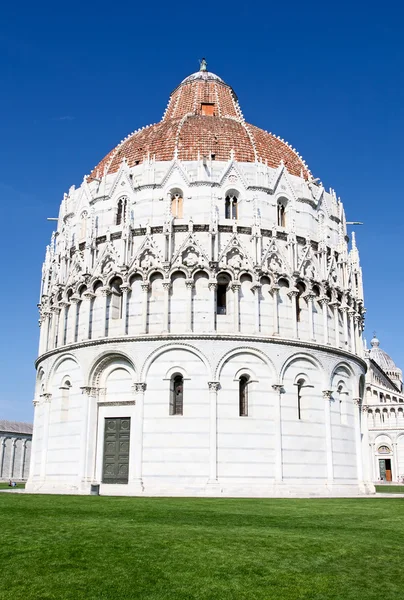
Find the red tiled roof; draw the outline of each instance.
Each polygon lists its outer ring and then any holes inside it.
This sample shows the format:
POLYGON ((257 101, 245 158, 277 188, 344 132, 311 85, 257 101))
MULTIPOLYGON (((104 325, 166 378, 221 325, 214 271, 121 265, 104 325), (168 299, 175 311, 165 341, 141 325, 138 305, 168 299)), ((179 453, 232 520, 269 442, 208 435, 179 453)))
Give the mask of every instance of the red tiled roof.
POLYGON ((168 106, 161 122, 134 132, 109 153, 95 168, 88 179, 101 178, 106 173, 117 172, 124 157, 130 167, 142 163, 148 155, 158 161, 172 161, 176 152, 180 160, 191 161, 213 154, 216 161, 228 161, 233 150, 235 160, 242 162, 253 162, 260 160, 275 168, 283 161, 289 172, 294 175, 308 177, 309 171, 303 160, 288 144, 269 133, 245 122, 235 92, 218 77, 207 72, 192 75, 184 81, 172 92, 168 106), (202 112, 204 103, 214 105, 214 116, 204 116, 202 112))

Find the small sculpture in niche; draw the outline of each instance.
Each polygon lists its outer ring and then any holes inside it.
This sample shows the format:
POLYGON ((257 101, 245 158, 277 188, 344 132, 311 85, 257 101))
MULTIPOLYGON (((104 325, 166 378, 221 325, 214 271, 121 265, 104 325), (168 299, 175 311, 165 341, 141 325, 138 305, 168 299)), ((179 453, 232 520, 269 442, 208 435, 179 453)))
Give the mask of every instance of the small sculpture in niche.
POLYGON ((227 264, 236 270, 240 270, 242 267, 243 262, 243 258, 240 254, 238 248, 234 248, 229 252, 227 254, 227 264))
POLYGON ((101 271, 103 274, 107 274, 109 273, 113 270, 114 266, 114 261, 112 257, 111 256, 107 256, 102 262, 101 271))
POLYGON ((155 258, 153 254, 149 250, 145 250, 142 254, 140 258, 139 263, 142 268, 147 270, 148 269, 153 266, 155 262, 155 258))
POLYGON ((182 255, 182 263, 186 266, 191 268, 197 265, 199 261, 199 255, 196 250, 195 247, 191 246, 192 247, 187 248, 185 252, 182 255))
POLYGON ((268 265, 269 269, 275 272, 278 272, 282 270, 282 262, 279 257, 275 254, 271 254, 268 259, 268 265))

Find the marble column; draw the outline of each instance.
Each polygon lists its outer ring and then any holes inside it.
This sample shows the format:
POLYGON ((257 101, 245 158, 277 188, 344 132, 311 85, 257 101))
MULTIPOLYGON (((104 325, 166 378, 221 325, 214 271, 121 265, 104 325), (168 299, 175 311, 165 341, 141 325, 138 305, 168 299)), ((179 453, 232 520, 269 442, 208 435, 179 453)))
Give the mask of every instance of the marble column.
POLYGON ((392 476, 392 481, 396 481, 399 482, 399 473, 398 452, 398 446, 397 442, 393 442, 392 444, 393 448, 393 454, 394 474, 394 480, 392 476))
POLYGON ((162 284, 163 286, 163 332, 168 334, 169 330, 169 302, 170 296, 171 284, 170 280, 164 280, 162 284))
POLYGON ((187 292, 186 307, 186 332, 192 332, 192 306, 194 282, 193 279, 186 279, 185 282, 187 292))
POLYGON ((79 340, 82 341, 87 340, 91 338, 90 319, 91 303, 95 297, 94 293, 88 290, 83 293, 83 297, 82 302, 80 308, 81 313, 80 317, 80 321, 79 340))
POLYGON ((210 280, 208 284, 209 289, 210 293, 210 306, 211 304, 210 312, 211 320, 210 331, 215 332, 216 330, 216 298, 217 282, 215 281, 210 280))
POLYGON ((68 333, 70 342, 73 343, 77 342, 78 338, 78 335, 76 337, 76 333, 78 334, 78 330, 80 314, 80 308, 79 304, 81 301, 81 297, 74 295, 70 297, 71 309, 72 313, 70 323, 70 330, 68 333))
POLYGON ((356 335, 354 323, 355 310, 351 309, 348 312, 349 316, 350 326, 351 340, 350 338, 351 346, 350 348, 352 353, 356 353, 356 335))
POLYGON ((252 290, 254 294, 254 315, 255 329, 255 333, 259 334, 260 332, 260 302, 261 288, 261 284, 257 283, 254 283, 251 289, 253 289, 252 290))
POLYGON ((334 482, 333 457, 332 438, 331 413, 332 390, 323 390, 324 405, 325 411, 325 432, 326 450, 327 472, 327 483, 331 486, 334 482))
POLYGON ((218 392, 220 388, 220 383, 215 381, 211 382, 208 382, 210 407, 210 460, 209 477, 208 484, 217 484, 217 402, 218 392))
POLYGON ((273 335, 279 335, 279 294, 280 286, 276 284, 273 284, 270 290, 273 298, 273 335))
POLYGON ((322 307, 323 317, 323 342, 325 346, 329 343, 328 326, 328 305, 329 301, 328 297, 324 296, 320 297, 319 301, 322 307))
POLYGON ((283 386, 279 384, 276 384, 271 386, 275 392, 274 397, 274 437, 275 449, 274 447, 275 455, 275 483, 282 483, 283 477, 282 450, 282 437, 281 404, 281 396, 283 392, 283 386))
POLYGON ((363 462, 361 437, 361 398, 357 397, 353 398, 354 410, 355 436, 357 471, 357 478, 359 483, 363 483, 363 462))
POLYGON ((14 466, 15 458, 16 444, 17 440, 16 438, 12 438, 11 443, 11 450, 9 466, 9 473, 8 477, 12 479, 14 478, 14 466))
POLYGON ((330 307, 331 306, 333 310, 334 320, 335 334, 335 338, 334 342, 336 347, 339 348, 340 344, 339 322, 339 310, 340 302, 337 299, 330 303, 330 307))
POLYGON ((66 313, 70 304, 70 303, 66 301, 62 301, 58 304, 61 308, 61 312, 59 318, 59 326, 58 345, 61 346, 65 345, 67 342, 67 330, 65 335, 65 331, 66 313))
POLYGON ((106 286, 100 288, 100 291, 103 298, 103 317, 101 320, 101 337, 108 337, 109 329, 109 301, 108 299, 111 294, 110 288, 106 286))
POLYGON ((47 454, 48 448, 49 426, 50 415, 51 401, 52 395, 49 393, 42 395, 43 403, 43 419, 42 442, 41 456, 40 475, 40 479, 44 481, 46 474, 47 454))
POLYGON ((370 449, 369 445, 368 422, 368 411, 369 407, 363 404, 363 400, 360 407, 361 415, 360 425, 361 435, 362 456, 363 466, 363 477, 365 482, 371 482, 372 480, 371 467, 369 459, 370 449))
POLYGON ((231 286, 233 293, 234 316, 234 330, 237 334, 240 330, 240 313, 239 315, 240 310, 239 297, 240 284, 238 283, 233 283, 231 286))
POLYGON ((147 333, 148 310, 148 302, 149 284, 145 282, 141 284, 142 294, 142 324, 141 331, 142 335, 147 333))
POLYGON ((298 338, 298 331, 297 310, 297 299, 298 291, 296 288, 292 288, 287 294, 291 300, 292 310, 293 332, 293 336, 294 338, 298 338))
POLYGON ((346 305, 342 305, 341 307, 341 311, 343 316, 343 320, 344 340, 344 346, 348 346, 349 342, 348 325, 348 311, 349 307, 346 305))
POLYGON ((123 336, 127 335, 128 331, 127 327, 128 315, 128 293, 132 290, 128 283, 122 283, 120 287, 122 294, 122 317, 121 331, 123 336))
POLYGON ((315 297, 315 295, 313 292, 309 291, 303 295, 303 297, 306 301, 308 306, 308 314, 309 336, 309 340, 311 341, 315 341, 314 327, 313 310, 313 301, 315 297))
POLYGON ((49 349, 53 349, 56 348, 56 340, 57 332, 58 320, 58 316, 60 312, 60 308, 58 306, 54 306, 51 308, 52 318, 52 323, 50 339, 49 345, 49 349))
POLYGON ((143 435, 144 413, 144 398, 147 386, 145 382, 136 382, 134 386, 135 399, 136 403, 135 413, 134 434, 133 438, 134 452, 133 454, 134 458, 134 483, 138 485, 140 489, 143 489, 142 471, 143 459, 143 435))

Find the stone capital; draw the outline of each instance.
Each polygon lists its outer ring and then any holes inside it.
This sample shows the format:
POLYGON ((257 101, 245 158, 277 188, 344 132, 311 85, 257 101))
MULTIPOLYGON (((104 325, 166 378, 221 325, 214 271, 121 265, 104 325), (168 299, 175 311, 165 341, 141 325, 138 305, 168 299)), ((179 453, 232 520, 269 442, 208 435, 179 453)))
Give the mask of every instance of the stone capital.
POLYGON ((145 382, 135 382, 133 385, 133 390, 135 393, 136 394, 142 394, 146 391, 147 385, 145 382))
POLYGON ((194 280, 192 279, 187 279, 185 280, 185 284, 187 288, 188 289, 192 289, 194 286, 194 280))
POLYGON ((220 387, 220 383, 215 381, 209 381, 208 384, 209 392, 216 392, 218 391, 220 387))
POLYGON ((273 294, 275 294, 279 292, 280 288, 281 287, 277 284, 273 284, 270 289, 270 293, 273 294))
POLYGON ((360 407, 362 399, 359 397, 355 397, 353 398, 353 402, 356 406, 360 407))
POLYGON ((96 296, 94 293, 88 290, 83 293, 83 298, 86 300, 90 300, 96 296))
POLYGON ((120 285, 120 290, 121 288, 122 293, 127 293, 131 291, 131 288, 129 284, 128 283, 124 283, 120 285))
POLYGON ((282 393, 283 391, 283 385, 281 384, 273 384, 272 386, 273 390, 279 393, 282 393))
POLYGON ((297 296, 299 292, 296 288, 291 288, 287 294, 290 298, 297 296))
POLYGON ((210 291, 215 290, 217 289, 217 285, 218 285, 216 281, 209 281, 208 286, 210 291))
POLYGON ((112 293, 110 288, 106 286, 100 288, 101 295, 105 297, 111 295, 111 293, 112 293))
POLYGON ((326 400, 330 400, 332 396, 333 392, 332 390, 327 389, 322 391, 323 397, 326 400))
POLYGON ((43 398, 44 403, 50 403, 52 398, 52 394, 50 393, 45 393, 41 395, 41 398, 43 398))
POLYGON ((70 302, 74 304, 76 304, 80 302, 81 300, 80 296, 73 294, 70 298, 70 302))
POLYGON ((324 305, 328 305, 330 303, 330 299, 326 296, 325 297, 324 295, 319 297, 319 301, 322 306, 324 305))
POLYGON ((141 283, 141 287, 142 291, 147 293, 149 290, 149 283, 141 283))
POLYGON ((88 396, 96 397, 98 392, 98 388, 89 386, 84 386, 80 388, 82 390, 82 394, 84 394, 88 396))
POLYGON ((240 290, 241 286, 241 284, 239 283, 232 283, 231 286, 232 291, 234 292, 238 292, 240 290))

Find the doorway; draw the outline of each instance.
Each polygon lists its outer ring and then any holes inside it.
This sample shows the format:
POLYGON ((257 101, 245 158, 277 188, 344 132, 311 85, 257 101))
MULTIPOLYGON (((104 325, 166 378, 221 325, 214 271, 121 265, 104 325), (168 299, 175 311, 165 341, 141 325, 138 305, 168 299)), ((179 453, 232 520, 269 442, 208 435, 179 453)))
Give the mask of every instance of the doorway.
POLYGON ((102 483, 124 484, 128 484, 129 460, 130 430, 130 418, 105 418, 103 460, 102 483))
POLYGON ((392 480, 391 459, 379 459, 379 465, 380 479, 384 481, 391 482, 392 480))

